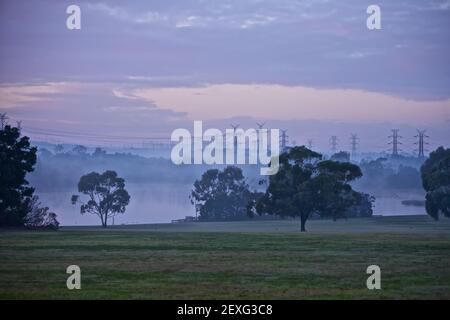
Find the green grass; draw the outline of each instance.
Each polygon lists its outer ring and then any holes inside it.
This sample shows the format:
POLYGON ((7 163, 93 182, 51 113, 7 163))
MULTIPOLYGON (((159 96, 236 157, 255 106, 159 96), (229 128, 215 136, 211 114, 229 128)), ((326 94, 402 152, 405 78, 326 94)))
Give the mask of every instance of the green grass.
POLYGON ((298 221, 252 221, 246 222, 174 224, 114 227, 107 230, 99 228, 64 228, 57 232, 0 231, 0 298, 5 299, 194 299, 403 299, 450 298, 450 220, 435 222, 424 216, 414 217, 389 217, 340 221, 311 221, 307 223, 308 233, 300 234, 298 221), (372 264, 378 264, 382 270, 382 290, 366 290, 366 267, 372 264), (82 272, 82 289, 70 291, 66 287, 66 267, 72 264, 80 265, 82 272))

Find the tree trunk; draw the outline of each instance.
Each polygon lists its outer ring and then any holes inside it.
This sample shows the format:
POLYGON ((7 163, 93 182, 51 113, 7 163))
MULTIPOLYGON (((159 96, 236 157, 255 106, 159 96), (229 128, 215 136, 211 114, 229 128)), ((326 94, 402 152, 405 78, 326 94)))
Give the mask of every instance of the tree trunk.
POLYGON ((301 221, 301 232, 306 232, 305 225, 306 224, 306 220, 307 220, 305 216, 301 215, 300 217, 301 221))

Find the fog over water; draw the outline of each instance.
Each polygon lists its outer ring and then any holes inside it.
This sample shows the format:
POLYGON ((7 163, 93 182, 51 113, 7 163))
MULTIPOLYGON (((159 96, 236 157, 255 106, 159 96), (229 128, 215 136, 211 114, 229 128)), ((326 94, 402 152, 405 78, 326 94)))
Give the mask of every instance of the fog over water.
MULTIPOLYGON (((125 213, 117 216, 114 221, 116 225, 125 224, 134 224, 157 223, 169 222, 174 219, 180 219, 190 215, 195 215, 195 211, 188 198, 191 186, 187 185, 167 184, 152 184, 127 184, 126 188, 131 197, 130 203, 127 207, 125 213)), ((70 201, 71 195, 77 193, 75 187, 72 192, 66 191, 37 192, 42 202, 53 210, 58 215, 58 219, 62 225, 98 225, 100 221, 97 216, 90 214, 81 215, 79 205, 72 205, 70 201)), ((112 220, 108 223, 112 224, 112 220)))
POLYGON ((373 210, 375 215, 391 216, 396 215, 426 215, 425 207, 421 206, 407 206, 402 204, 402 200, 425 200, 424 194, 417 193, 417 194, 404 195, 396 197, 376 197, 373 210))
MULTIPOLYGON (((147 157, 129 153, 109 153, 100 149, 81 152, 72 150, 72 146, 65 146, 64 152, 52 153, 53 146, 47 145, 39 147, 38 162, 34 170, 28 177, 31 186, 35 188, 43 206, 47 206, 56 213, 61 225, 100 225, 100 219, 96 215, 88 214, 80 215, 80 204, 71 205, 71 195, 78 194, 77 187, 80 177, 91 172, 103 172, 107 170, 113 170, 125 180, 125 187, 131 198, 125 213, 115 217, 114 225, 131 224, 166 223, 189 216, 195 216, 195 209, 189 198, 194 183, 206 171, 213 168, 222 169, 226 166, 194 165, 174 165, 170 159, 162 157, 147 157)), ((353 184, 355 190, 375 196, 373 214, 386 216, 399 215, 426 215, 424 206, 407 206, 401 203, 405 200, 425 201, 425 194, 422 187, 419 169, 423 160, 411 157, 405 157, 394 160, 379 159, 373 160, 362 160, 358 163, 364 175, 353 184)), ((260 184, 261 178, 259 165, 242 165, 243 174, 252 190, 265 191, 267 183, 260 184)), ((346 153, 337 153, 335 160, 340 161, 339 155, 345 157, 346 153)), ((80 201, 86 201, 88 196, 81 194, 80 201)), ((113 224, 111 219, 108 224, 113 224)))
MULTIPOLYGON (((172 220, 195 215, 195 210, 188 197, 192 185, 164 184, 151 183, 143 184, 128 183, 126 187, 130 194, 131 198, 130 203, 125 213, 116 217, 115 220, 115 225, 128 224, 166 223, 172 220)), ((37 192, 42 202, 56 212, 59 220, 62 225, 98 225, 100 221, 97 216, 90 214, 80 215, 79 206, 75 206, 70 203, 70 198, 72 194, 77 193, 75 188, 71 191, 65 191, 37 192)), ((401 203, 402 200, 423 200, 424 195, 418 192, 389 196, 385 196, 377 197, 374 206, 374 214, 387 216, 394 215, 421 215, 426 214, 424 207, 406 206, 401 203)))

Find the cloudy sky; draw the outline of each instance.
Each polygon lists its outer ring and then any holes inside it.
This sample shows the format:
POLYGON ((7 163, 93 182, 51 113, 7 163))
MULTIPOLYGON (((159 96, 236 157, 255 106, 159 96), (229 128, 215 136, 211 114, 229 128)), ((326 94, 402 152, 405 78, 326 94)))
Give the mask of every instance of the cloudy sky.
POLYGON ((359 133, 362 149, 381 151, 387 149, 387 137, 391 128, 400 128, 405 139, 406 151, 411 151, 416 128, 427 129, 434 145, 450 145, 450 0, 400 0, 392 1, 340 0, 156 0, 112 1, 0 0, 0 112, 7 112, 11 119, 23 120, 24 131, 38 139, 96 144, 118 141, 118 137, 134 142, 146 137, 169 137, 172 130, 179 127, 192 128, 192 120, 204 120, 206 124, 224 129, 232 122, 253 128, 256 121, 267 121, 269 126, 289 129, 291 140, 303 143, 312 138, 320 149, 327 150, 329 135, 339 135, 342 149, 348 148, 350 133, 359 133), (66 25, 66 7, 75 3, 81 7, 82 30, 67 30, 66 25), (382 29, 371 31, 366 28, 367 8, 371 4, 379 4, 382 15, 382 29))

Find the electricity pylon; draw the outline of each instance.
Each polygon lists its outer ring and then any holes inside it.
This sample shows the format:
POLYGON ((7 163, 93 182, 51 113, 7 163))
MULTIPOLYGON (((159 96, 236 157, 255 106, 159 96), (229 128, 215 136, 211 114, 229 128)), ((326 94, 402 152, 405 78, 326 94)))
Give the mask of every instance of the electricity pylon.
POLYGON ((399 135, 399 129, 392 129, 392 135, 391 135, 387 137, 392 139, 392 141, 388 143, 392 145, 392 156, 394 157, 398 156, 400 151, 401 151, 398 146, 402 144, 399 140, 399 139, 403 137, 399 135))
POLYGON ((357 149, 357 148, 359 144, 359 139, 357 135, 358 134, 351 134, 351 138, 350 136, 351 142, 351 156, 353 160, 356 155, 357 149))
POLYGON ((330 140, 331 148, 332 153, 335 154, 337 152, 338 140, 337 136, 331 136, 330 140))
POLYGON ((425 134, 426 132, 426 130, 421 130, 417 129, 417 133, 419 133, 415 136, 413 137, 418 138, 418 142, 417 142, 413 144, 418 145, 418 149, 414 151, 418 151, 418 158, 422 158, 421 159, 425 157, 425 145, 429 145, 428 144, 425 140, 427 138, 429 138, 429 136, 425 134))

